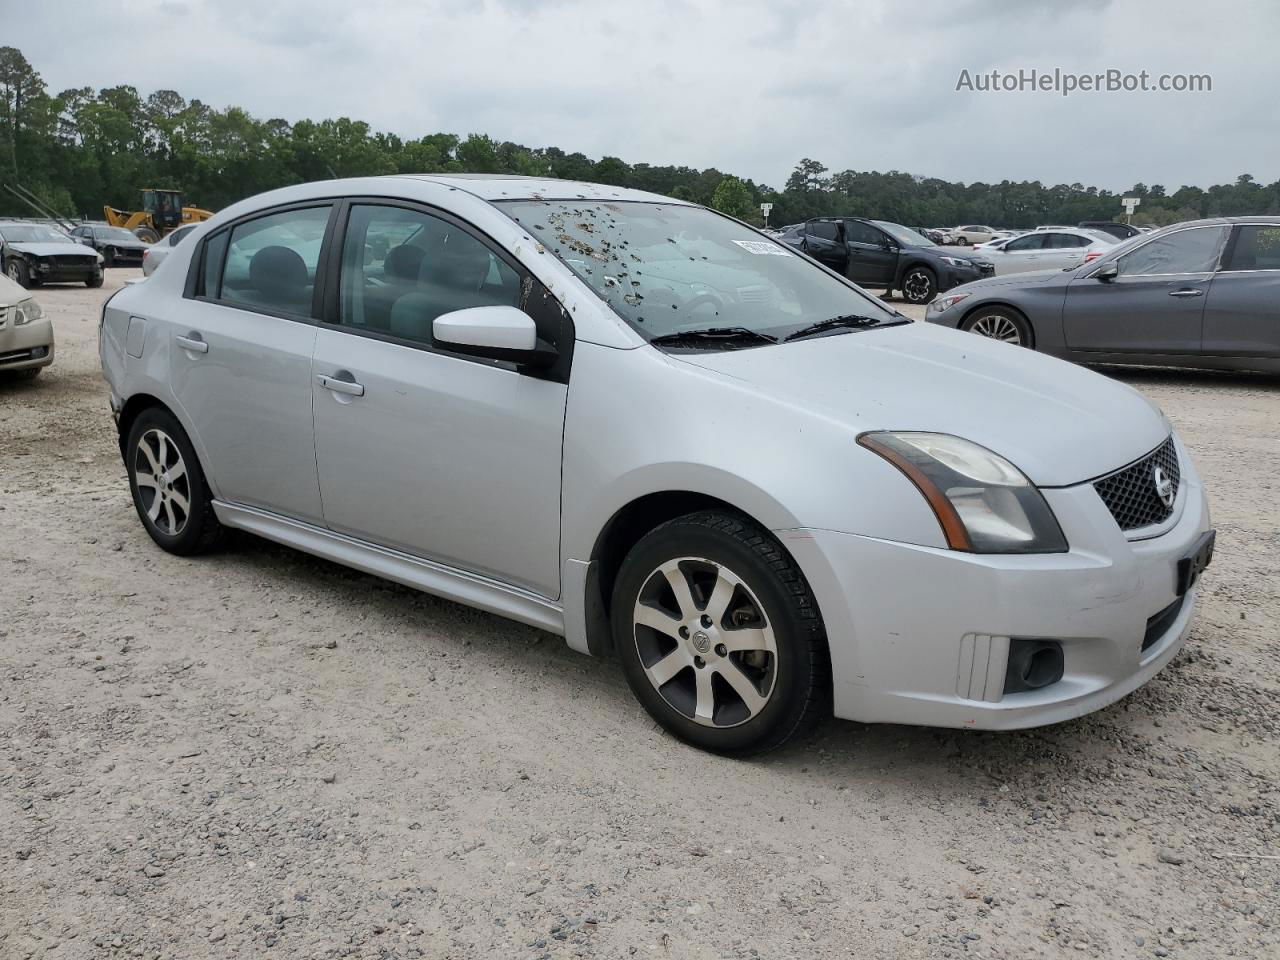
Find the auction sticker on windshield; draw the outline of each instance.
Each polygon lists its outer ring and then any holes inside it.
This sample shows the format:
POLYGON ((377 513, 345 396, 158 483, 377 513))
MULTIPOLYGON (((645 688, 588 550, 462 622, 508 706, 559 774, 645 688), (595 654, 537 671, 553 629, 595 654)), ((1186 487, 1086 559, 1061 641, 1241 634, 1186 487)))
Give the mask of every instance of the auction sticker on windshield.
POLYGON ((736 240, 731 241, 750 253, 757 255, 774 255, 789 256, 789 251, 779 245, 766 241, 736 240))

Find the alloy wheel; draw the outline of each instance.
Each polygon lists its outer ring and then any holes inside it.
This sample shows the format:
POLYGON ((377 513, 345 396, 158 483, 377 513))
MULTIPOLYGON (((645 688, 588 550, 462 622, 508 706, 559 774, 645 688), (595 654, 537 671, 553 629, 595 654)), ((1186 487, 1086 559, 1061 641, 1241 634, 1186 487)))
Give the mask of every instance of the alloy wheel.
POLYGON ((18 265, 15 261, 11 261, 8 265, 6 271, 8 277, 15 282, 19 282, 20 272, 18 265))
POLYGON ((178 446, 163 430, 152 428, 143 433, 138 442, 134 456, 134 477, 145 514, 151 523, 162 533, 169 536, 178 536, 185 528, 190 518, 191 503, 190 477, 178 446))
POLYGON ((970 327, 971 332, 1014 345, 1023 345, 1022 333, 1015 322, 1007 316, 1002 314, 988 314, 980 317, 973 322, 970 327))
POLYGON ((903 283, 903 293, 908 302, 917 303, 923 302, 928 296, 932 285, 930 277, 922 271, 916 270, 908 274, 903 283))
POLYGON ((640 662, 650 683, 674 710, 698 724, 718 728, 737 726, 757 716, 769 702, 776 681, 778 657, 776 637, 759 600, 743 580, 725 565, 701 558, 689 557, 669 560, 649 575, 640 591, 633 610, 633 636, 640 662))

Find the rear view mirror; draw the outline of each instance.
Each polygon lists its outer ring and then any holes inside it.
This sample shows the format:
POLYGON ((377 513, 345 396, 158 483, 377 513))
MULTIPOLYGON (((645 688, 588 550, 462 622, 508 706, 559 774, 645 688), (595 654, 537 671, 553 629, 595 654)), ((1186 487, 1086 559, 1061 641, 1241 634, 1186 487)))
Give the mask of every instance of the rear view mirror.
POLYGON ((538 338, 534 320, 522 310, 509 306, 481 306, 452 311, 438 316, 433 322, 433 337, 437 344, 462 354, 511 362, 524 366, 545 367, 554 363, 557 357, 555 348, 538 338))
POLYGON ((1102 282, 1112 282, 1118 277, 1119 273, 1118 266, 1113 262, 1102 267, 1093 274, 1093 278, 1102 282))

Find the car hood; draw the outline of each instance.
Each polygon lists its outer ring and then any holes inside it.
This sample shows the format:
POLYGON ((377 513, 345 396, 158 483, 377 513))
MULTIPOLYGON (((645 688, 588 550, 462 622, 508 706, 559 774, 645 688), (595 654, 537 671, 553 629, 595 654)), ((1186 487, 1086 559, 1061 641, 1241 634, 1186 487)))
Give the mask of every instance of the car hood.
POLYGON ((1022 272, 989 277, 973 281, 947 291, 949 296, 959 291, 970 293, 1001 287, 1025 287, 1039 285, 1057 285, 1065 287, 1074 275, 1074 271, 1050 268, 1043 270, 1022 272))
POLYGON ((96 257, 95 253, 80 244, 68 241, 69 242, 13 242, 6 244, 11 248, 20 252, 36 256, 50 256, 81 255, 92 258, 96 257))
POLYGON ((814 338, 787 344, 716 353, 672 355, 676 359, 751 384, 754 389, 824 417, 839 420, 858 433, 885 429, 941 432, 969 439, 1009 459, 1039 486, 1068 486, 1108 473, 1133 461, 1161 444, 1172 428, 1158 408, 1133 388, 1074 364, 978 336, 918 322, 889 328, 814 338))

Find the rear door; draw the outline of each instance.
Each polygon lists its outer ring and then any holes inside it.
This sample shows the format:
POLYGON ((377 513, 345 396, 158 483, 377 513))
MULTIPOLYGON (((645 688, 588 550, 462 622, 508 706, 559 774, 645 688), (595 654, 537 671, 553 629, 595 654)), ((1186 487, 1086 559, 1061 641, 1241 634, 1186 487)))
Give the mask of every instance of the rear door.
POLYGON ((555 598, 559 596, 559 547, 562 439, 574 327, 558 302, 504 251, 444 211, 370 199, 350 202, 342 243, 333 253, 342 260, 336 294, 326 306, 314 360, 315 453, 327 525, 333 530, 555 598), (561 350, 559 366, 535 375, 501 362, 464 357, 434 343, 433 319, 452 310, 495 304, 518 306, 535 318, 540 336, 561 350))
POLYGON ((848 254, 847 277, 860 284, 875 287, 888 287, 895 277, 898 258, 898 245, 888 235, 871 225, 861 221, 845 221, 845 232, 848 254))
POLYGON ((188 288, 188 305, 179 318, 166 321, 172 388, 204 452, 203 463, 222 499, 311 522, 323 522, 313 444, 311 368, 318 300, 316 277, 334 206, 323 201, 270 211, 242 220, 207 237, 196 255, 188 288))
POLYGON ((1207 297, 1203 328, 1203 349, 1206 354, 1233 356, 1274 358, 1280 356, 1280 224, 1237 225, 1227 250, 1221 271, 1215 276, 1207 297))
POLYGON ((1064 335, 1071 350, 1168 355, 1195 353, 1201 349, 1203 319, 1207 297, 1228 230, 1219 224, 1188 228, 1154 238, 1116 258, 1104 258, 1095 269, 1070 282, 1064 304, 1064 335), (1114 263, 1120 272, 1111 282, 1096 279, 1097 273, 1114 263))
POLYGON ((804 251, 810 256, 839 273, 844 274, 847 263, 847 255, 843 233, 843 226, 839 221, 825 220, 816 220, 805 223, 804 251))
POLYGON ((1078 266, 1083 263, 1086 249, 1092 244, 1092 239, 1080 234, 1060 232, 1048 232, 1040 256, 1039 269, 1062 269, 1078 266))

